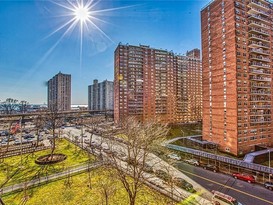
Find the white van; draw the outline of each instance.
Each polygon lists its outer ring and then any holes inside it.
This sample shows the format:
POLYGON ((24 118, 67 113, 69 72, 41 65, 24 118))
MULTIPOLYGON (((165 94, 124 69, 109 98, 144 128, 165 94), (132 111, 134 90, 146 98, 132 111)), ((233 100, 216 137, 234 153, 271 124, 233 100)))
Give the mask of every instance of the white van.
POLYGON ((239 202, 234 198, 230 196, 217 191, 214 191, 213 189, 212 194, 213 192, 212 202, 213 204, 218 205, 243 205, 239 202))

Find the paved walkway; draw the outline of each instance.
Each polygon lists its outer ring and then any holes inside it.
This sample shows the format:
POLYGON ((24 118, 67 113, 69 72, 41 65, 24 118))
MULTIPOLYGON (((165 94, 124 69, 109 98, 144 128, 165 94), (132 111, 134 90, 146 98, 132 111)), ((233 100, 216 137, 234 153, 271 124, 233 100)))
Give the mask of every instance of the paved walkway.
POLYGON ((1 194, 5 194, 16 191, 23 190, 23 189, 31 187, 40 185, 41 184, 67 177, 69 175, 74 175, 87 170, 90 169, 96 168, 102 165, 104 162, 100 161, 102 162, 96 162, 92 164, 87 164, 77 167, 61 172, 47 176, 34 179, 29 181, 5 187, 0 190, 1 194))

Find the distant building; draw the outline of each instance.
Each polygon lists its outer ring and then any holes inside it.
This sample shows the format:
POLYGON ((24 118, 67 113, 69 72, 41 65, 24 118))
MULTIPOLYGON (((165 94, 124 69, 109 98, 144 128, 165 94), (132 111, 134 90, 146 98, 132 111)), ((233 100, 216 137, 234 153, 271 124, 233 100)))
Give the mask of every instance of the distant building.
POLYGON ((214 0, 201 11, 202 51, 203 75, 203 139, 219 144, 219 148, 223 151, 231 153, 234 155, 243 155, 249 152, 254 151, 256 146, 269 147, 273 145, 273 111, 272 107, 273 103, 273 85, 272 80, 273 74, 272 70, 273 64, 272 60, 273 34, 272 20, 273 16, 273 5, 271 1, 265 0, 247 0, 243 1, 231 0, 214 0))
POLYGON ((48 81, 48 108, 51 109, 55 109, 56 106, 58 111, 62 111, 71 110, 71 75, 69 74, 64 74, 60 72, 53 77, 53 78, 48 81))
POLYGON ((114 73, 115 77, 114 86, 115 99, 114 104, 114 118, 116 124, 124 120, 129 116, 133 116, 142 121, 157 119, 163 122, 170 123, 183 123, 200 121, 202 116, 202 70, 200 56, 200 50, 197 49, 187 52, 187 56, 177 55, 170 51, 152 48, 143 45, 137 46, 119 44, 115 51, 115 69, 114 73))
POLYGON ((114 94, 113 87, 114 87, 113 82, 109 81, 106 80, 100 83, 98 83, 98 80, 94 80, 93 83, 93 85, 88 86, 88 109, 91 110, 113 110, 114 106, 114 100, 113 98, 114 94))

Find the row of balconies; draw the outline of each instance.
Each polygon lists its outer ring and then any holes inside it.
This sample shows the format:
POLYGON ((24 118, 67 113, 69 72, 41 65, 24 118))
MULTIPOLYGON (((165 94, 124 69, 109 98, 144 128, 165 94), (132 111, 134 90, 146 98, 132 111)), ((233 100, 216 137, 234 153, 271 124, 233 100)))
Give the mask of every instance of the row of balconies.
POLYGON ((270 65, 268 64, 263 63, 259 62, 254 61, 250 62, 249 66, 257 67, 266 68, 270 68, 270 65))
POLYGON ((250 34, 249 37, 250 39, 253 38, 263 41, 271 42, 270 41, 270 39, 262 36, 263 35, 250 34))
POLYGON ((248 18, 251 19, 255 19, 261 21, 263 21, 265 23, 270 24, 270 20, 271 22, 270 18, 267 18, 263 17, 260 15, 250 14, 252 15, 248 15, 248 18))
POLYGON ((249 32, 252 32, 261 33, 261 34, 269 36, 270 35, 269 32, 265 31, 265 30, 253 27, 250 27, 249 30, 249 32))
POLYGON ((263 81, 265 81, 270 82, 271 80, 271 78, 262 77, 256 76, 252 76, 251 75, 250 80, 263 81))
POLYGON ((250 59, 253 60, 255 60, 267 62, 271 62, 270 58, 265 57, 261 56, 254 55, 250 55, 250 59))
POLYGON ((269 97, 261 96, 259 97, 255 96, 251 96, 250 99, 250 101, 271 101, 271 98, 269 97))
POLYGON ((262 70, 250 69, 250 72, 257 74, 271 74, 271 72, 269 71, 262 70))
POLYGON ((254 24, 266 29, 270 29, 270 26, 267 25, 263 23, 253 20, 251 20, 250 22, 249 20, 249 25, 254 24))
POLYGON ((271 112, 270 111, 265 113, 263 112, 249 112, 249 115, 261 115, 266 116, 267 115, 271 115, 271 112))
POLYGON ((260 41, 261 42, 253 41, 249 41, 249 47, 255 47, 253 46, 258 47, 262 47, 270 49, 270 45, 268 44, 263 43, 260 41))
POLYGON ((258 110, 254 109, 252 109, 251 108, 250 113, 265 114, 271 114, 271 109, 262 109, 258 110))
POLYGON ((270 13, 262 10, 254 7, 252 6, 248 7, 250 8, 248 12, 249 13, 257 13, 255 14, 259 13, 263 14, 267 16, 269 16, 270 13))
POLYGON ((256 88, 271 88, 271 85, 269 84, 255 83, 251 83, 251 87, 256 88))
POLYGON ((252 109, 260 109, 271 108, 271 105, 252 105, 252 109))
POLYGON ((256 95, 271 95, 271 92, 267 91, 266 92, 262 91, 251 91, 251 94, 256 95))
POLYGON ((250 0, 249 5, 253 5, 258 7, 264 9, 268 10, 269 8, 270 7, 256 0, 250 0))
POLYGON ((261 48, 253 48, 249 49, 249 52, 252 52, 266 55, 270 55, 270 52, 267 50, 265 50, 261 48))
POLYGON ((265 120, 261 119, 251 119, 250 122, 253 123, 267 123, 271 122, 271 118, 267 119, 263 119, 265 120))

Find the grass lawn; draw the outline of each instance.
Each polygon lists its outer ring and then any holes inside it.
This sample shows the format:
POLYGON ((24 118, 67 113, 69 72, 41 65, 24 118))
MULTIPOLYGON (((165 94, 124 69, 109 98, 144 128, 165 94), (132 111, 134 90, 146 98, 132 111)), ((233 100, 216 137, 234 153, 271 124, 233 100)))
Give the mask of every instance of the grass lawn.
MULTIPOLYGON (((27 180, 31 180, 34 176, 40 173, 40 176, 45 176, 46 174, 50 174, 62 171, 67 167, 76 166, 77 164, 81 164, 88 161, 88 156, 87 152, 81 150, 77 147, 71 143, 70 143, 64 139, 59 139, 56 143, 56 149, 55 153, 61 153, 66 155, 67 159, 62 162, 57 163, 53 165, 39 165, 35 164, 35 160, 40 156, 47 154, 50 154, 51 150, 49 149, 41 151, 36 152, 32 154, 23 154, 22 159, 23 164, 21 164, 21 156, 17 156, 6 158, 0 164, 0 186, 9 178, 11 178, 5 186, 18 183, 23 182, 27 180), (16 174, 12 176, 15 172, 16 174)), ((93 161, 95 159, 91 156, 93 161)))
POLYGON ((169 139, 176 138, 174 137, 186 136, 197 135, 201 135, 202 133, 202 125, 201 123, 197 123, 195 124, 191 124, 175 125, 171 126, 170 129, 169 133, 167 137, 169 139))
MULTIPOLYGON (((113 173, 113 170, 109 171, 104 168, 98 168, 98 169, 91 171, 91 185, 92 189, 88 188, 89 182, 88 172, 78 175, 74 176, 70 178, 70 184, 67 183, 68 179, 59 180, 45 185, 17 193, 12 194, 5 196, 2 198, 5 204, 14 205, 19 205, 24 196, 28 196, 27 204, 30 205, 77 205, 98 205, 105 204, 105 200, 104 189, 109 195, 109 205, 128 205, 129 203, 128 197, 120 181, 116 180, 113 173)), ((137 201, 136 205, 167 205, 170 199, 154 191, 147 187, 142 187, 141 191, 137 197, 137 201)))

